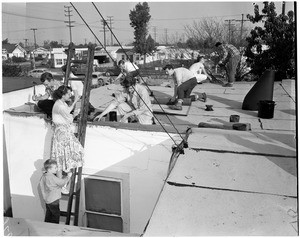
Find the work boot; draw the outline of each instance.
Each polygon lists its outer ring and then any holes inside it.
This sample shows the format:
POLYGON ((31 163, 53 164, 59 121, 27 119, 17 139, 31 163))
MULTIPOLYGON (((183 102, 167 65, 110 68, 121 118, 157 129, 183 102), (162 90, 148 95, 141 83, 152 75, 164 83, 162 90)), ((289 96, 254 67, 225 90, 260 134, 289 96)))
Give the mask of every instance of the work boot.
POLYGON ((169 105, 169 108, 173 110, 182 110, 182 104, 176 103, 178 104, 173 105, 169 105))

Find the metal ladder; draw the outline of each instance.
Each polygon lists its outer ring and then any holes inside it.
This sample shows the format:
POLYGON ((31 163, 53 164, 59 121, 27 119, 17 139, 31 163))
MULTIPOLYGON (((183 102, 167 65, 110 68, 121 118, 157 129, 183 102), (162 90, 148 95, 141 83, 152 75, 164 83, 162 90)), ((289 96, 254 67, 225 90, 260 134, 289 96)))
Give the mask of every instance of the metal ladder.
MULTIPOLYGON (((92 75, 93 67, 94 53, 95 49, 91 46, 92 47, 88 47, 88 53, 87 60, 82 60, 82 64, 83 63, 87 65, 87 70, 85 74, 84 81, 84 86, 83 93, 81 101, 80 114, 78 125, 78 132, 77 138, 84 148, 86 131, 88 113, 88 109, 90 94, 92 75)), ((68 200, 67 211, 61 211, 61 216, 65 216, 66 220, 65 224, 70 225, 71 216, 74 216, 74 224, 72 225, 78 226, 78 222, 80 199, 81 184, 82 172, 82 167, 77 168, 73 169, 72 176, 70 180, 70 191, 68 200), (74 197, 75 199, 75 210, 76 211, 72 212, 72 208, 74 197)), ((73 43, 70 43, 68 48, 67 57, 65 80, 65 85, 68 85, 69 77, 71 70, 71 63, 74 62, 78 63, 80 61, 71 59, 75 56, 75 48, 73 43)))

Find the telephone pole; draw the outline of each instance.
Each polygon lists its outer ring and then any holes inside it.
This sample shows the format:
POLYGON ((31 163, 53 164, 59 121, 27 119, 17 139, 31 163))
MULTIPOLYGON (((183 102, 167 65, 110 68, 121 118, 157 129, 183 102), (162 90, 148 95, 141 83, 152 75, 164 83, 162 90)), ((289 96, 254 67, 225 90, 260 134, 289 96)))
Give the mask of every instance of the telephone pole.
POLYGON ((153 26, 154 36, 154 40, 156 44, 156 30, 157 30, 156 26, 153 26))
POLYGON ((36 50, 36 39, 35 30, 36 32, 37 28, 32 28, 29 30, 33 30, 34 34, 34 47, 36 50))
POLYGON ((229 20, 225 20, 225 22, 228 22, 229 31, 228 38, 228 43, 230 43, 231 37, 230 38, 231 32, 231 25, 234 25, 230 22, 235 21, 235 19, 231 19, 229 20))
POLYGON ((106 30, 107 20, 103 20, 103 18, 101 21, 103 25, 103 30, 101 30, 99 31, 104 33, 104 48, 106 48, 106 34, 107 28, 106 30))
POLYGON ((168 45, 168 30, 169 29, 165 28, 165 37, 166 41, 165 39, 166 45, 168 45))
POLYGON ((111 46, 113 46, 113 42, 112 29, 113 29, 112 26, 113 21, 112 23, 113 18, 112 20, 113 16, 107 16, 109 21, 109 23, 111 34, 110 33, 111 37, 111 46))
POLYGON ((282 15, 285 15, 285 1, 283 1, 282 4, 282 15))
POLYGON ((244 14, 242 14, 242 19, 240 20, 236 20, 234 21, 241 22, 240 36, 240 40, 242 43, 243 31, 243 23, 246 21, 251 21, 249 20, 244 20, 244 14))
POLYGON ((72 35, 71 28, 75 26, 74 25, 70 25, 76 21, 71 21, 71 16, 72 16, 71 14, 72 10, 70 10, 71 6, 65 6, 63 7, 68 9, 69 10, 65 10, 63 11, 67 13, 67 16, 66 14, 64 15, 68 17, 68 21, 63 21, 66 23, 68 23, 67 27, 69 27, 70 39, 70 44, 72 41, 72 35))
POLYGON ((25 42, 24 47, 27 48, 27 45, 28 39, 24 39, 25 42))

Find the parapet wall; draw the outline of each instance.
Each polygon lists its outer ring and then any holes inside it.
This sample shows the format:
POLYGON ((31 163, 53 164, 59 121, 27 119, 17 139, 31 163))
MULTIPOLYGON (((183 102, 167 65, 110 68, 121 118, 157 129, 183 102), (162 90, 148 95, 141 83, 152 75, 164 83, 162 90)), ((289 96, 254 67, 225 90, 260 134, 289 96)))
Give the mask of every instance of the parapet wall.
MULTIPOLYGON (((134 130, 89 124, 87 128, 85 144, 85 163, 83 171, 85 175, 105 174, 109 172, 124 174, 128 177, 129 191, 128 190, 130 207, 129 214, 130 226, 129 233, 142 233, 151 215, 165 180, 172 152, 172 141, 167 134, 160 132, 134 130)), ((13 214, 14 218, 25 218, 39 221, 43 221, 45 212, 44 205, 38 189, 38 185, 42 172, 43 162, 50 157, 51 143, 53 132, 52 125, 37 115, 27 115, 8 112, 4 112, 3 120, 4 124, 5 136, 4 140, 7 150, 7 154, 3 156, 7 159, 13 214)))

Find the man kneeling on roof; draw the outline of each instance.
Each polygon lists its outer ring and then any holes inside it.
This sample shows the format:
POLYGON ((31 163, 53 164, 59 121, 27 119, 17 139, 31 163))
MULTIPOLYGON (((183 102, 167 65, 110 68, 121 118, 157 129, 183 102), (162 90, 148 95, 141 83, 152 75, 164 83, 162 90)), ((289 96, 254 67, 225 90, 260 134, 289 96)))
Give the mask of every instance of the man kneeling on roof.
MULTIPOLYGON (((191 93, 194 88, 197 84, 197 80, 193 72, 183 67, 181 67, 174 69, 172 65, 166 65, 162 70, 166 70, 166 74, 173 77, 174 83, 174 95, 171 99, 171 102, 175 103, 173 104, 175 105, 170 105, 169 108, 175 110, 182 110, 182 105, 184 97, 185 98, 191 98, 192 101, 195 101, 199 99, 199 95, 191 95, 191 93)), ((204 92, 202 95, 202 99, 205 103, 206 99, 206 95, 204 92)))
POLYGON ((126 77, 120 82, 123 87, 123 92, 119 94, 115 95, 115 100, 99 115, 94 118, 94 121, 99 120, 108 113, 116 109, 118 115, 122 116, 120 122, 127 123, 130 117, 131 122, 136 120, 138 122, 142 124, 153 124, 153 117, 152 112, 151 101, 147 89, 142 85, 136 83, 136 78, 130 77, 126 77))

